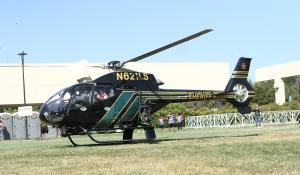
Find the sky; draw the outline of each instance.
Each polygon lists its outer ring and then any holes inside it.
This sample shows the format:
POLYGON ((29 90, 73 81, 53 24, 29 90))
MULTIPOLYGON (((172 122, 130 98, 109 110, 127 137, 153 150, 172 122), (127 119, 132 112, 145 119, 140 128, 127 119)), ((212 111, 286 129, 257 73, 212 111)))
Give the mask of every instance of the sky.
POLYGON ((143 0, 104 1, 98 0, 30 0, 26 1, 8 0, 0 0, 0 64, 7 63, 21 63, 21 58, 16 54, 23 50, 29 54, 25 58, 25 63, 54 63, 77 62, 81 60, 86 60, 93 63, 104 63, 114 60, 124 61, 132 58, 187 36, 205 29, 213 29, 214 31, 183 44, 147 58, 143 62, 229 62, 232 69, 240 56, 253 58, 251 70, 272 65, 294 61, 300 59, 300 1, 294 0, 267 0, 263 1, 259 0, 244 1, 236 0, 212 0, 208 1, 198 0, 166 0, 162 1, 156 0, 149 1, 143 0))

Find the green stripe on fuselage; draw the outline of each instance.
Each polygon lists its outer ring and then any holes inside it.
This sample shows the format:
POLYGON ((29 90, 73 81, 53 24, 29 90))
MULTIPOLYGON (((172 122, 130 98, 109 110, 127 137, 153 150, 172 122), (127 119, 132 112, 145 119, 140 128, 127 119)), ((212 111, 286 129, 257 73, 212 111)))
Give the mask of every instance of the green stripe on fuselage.
POLYGON ((112 122, 117 116, 122 109, 127 103, 130 99, 131 96, 133 95, 134 91, 123 91, 111 107, 109 111, 104 115, 98 123, 97 122, 96 128, 102 128, 106 127, 110 124, 112 123, 112 122))
POLYGON ((145 103, 145 102, 147 98, 143 97, 142 96, 140 100, 139 98, 141 97, 136 97, 132 104, 129 107, 123 115, 121 119, 118 121, 117 125, 121 125, 124 121, 131 121, 136 113, 138 112, 139 108, 139 104, 141 104, 145 103))
MULTIPOLYGON (((143 91, 140 95, 142 96, 138 97, 140 96, 135 97, 134 101, 133 101, 119 120, 116 124, 117 125, 121 125, 126 121, 132 121, 132 120, 139 110, 139 105, 145 104, 144 103, 148 100, 171 100, 182 99, 186 99, 186 92, 170 92, 148 91, 143 91)), ((120 94, 120 97, 119 97, 111 108, 104 116, 96 126, 97 127, 108 127, 114 120, 118 120, 117 118, 119 113, 120 113, 123 108, 129 101, 134 92, 132 91, 125 91, 120 94)))
MULTIPOLYGON (((172 94, 175 96, 160 96, 163 94, 166 94, 164 93, 148 91, 144 91, 141 95, 141 97, 137 96, 135 99, 117 123, 117 125, 122 125, 124 121, 125 122, 128 121, 132 121, 136 114, 138 113, 139 109, 139 105, 141 105, 145 103, 146 101, 151 100, 170 100, 183 99, 187 97, 182 97, 175 95, 172 93, 169 94, 173 95, 172 94), (140 98, 142 99, 139 99, 140 98)), ((181 94, 184 95, 186 94, 181 94)), ((182 93, 181 91, 180 93, 182 93)))

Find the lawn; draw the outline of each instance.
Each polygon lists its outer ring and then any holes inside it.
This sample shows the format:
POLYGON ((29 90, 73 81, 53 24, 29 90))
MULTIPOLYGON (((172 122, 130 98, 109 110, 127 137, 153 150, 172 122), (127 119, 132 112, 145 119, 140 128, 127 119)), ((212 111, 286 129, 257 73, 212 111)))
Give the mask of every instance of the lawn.
MULTIPOLYGON (((248 127, 244 128, 220 128, 198 129, 185 129, 182 131, 170 132, 166 129, 162 135, 157 129, 157 142, 152 144, 144 143, 82 147, 72 147, 67 138, 61 138, 45 140, 34 140, 26 141, 22 140, 0 141, 0 174, 18 174, 22 175, 33 174, 90 174, 160 174, 296 174, 300 174, 300 126, 296 125, 287 125, 283 126, 265 126, 261 128, 248 127)), ((105 134, 97 138, 110 139, 122 138, 120 134, 105 134)), ((89 143, 85 137, 79 136, 74 139, 81 143, 89 143)), ((144 138, 142 130, 138 130, 133 134, 137 138, 144 138)))

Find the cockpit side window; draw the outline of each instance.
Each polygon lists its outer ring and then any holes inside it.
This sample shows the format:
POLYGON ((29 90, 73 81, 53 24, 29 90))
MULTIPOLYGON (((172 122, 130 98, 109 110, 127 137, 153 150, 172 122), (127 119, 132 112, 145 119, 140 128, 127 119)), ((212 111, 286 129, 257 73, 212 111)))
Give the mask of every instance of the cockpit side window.
MULTIPOLYGON (((72 108, 78 108, 89 105, 91 103, 92 97, 91 99, 92 90, 92 86, 90 85, 81 85, 83 86, 79 86, 75 87, 74 92, 72 96, 72 100, 71 104, 73 104, 72 108)), ((68 98, 67 96, 66 98, 68 98)))
POLYGON ((110 98, 115 96, 115 92, 112 86, 100 86, 98 85, 94 87, 93 102, 97 102, 109 99, 110 98))

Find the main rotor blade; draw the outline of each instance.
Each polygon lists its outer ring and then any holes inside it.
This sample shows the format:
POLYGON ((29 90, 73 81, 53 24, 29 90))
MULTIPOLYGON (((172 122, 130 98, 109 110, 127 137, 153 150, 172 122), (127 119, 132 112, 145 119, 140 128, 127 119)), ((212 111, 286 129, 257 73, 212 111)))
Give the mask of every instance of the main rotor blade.
POLYGON ((177 41, 164 46, 149 52, 141 55, 137 57, 131 59, 124 62, 123 62, 121 66, 122 66, 127 63, 130 62, 135 62, 141 60, 145 58, 153 55, 160 52, 175 46, 183 43, 188 41, 205 34, 214 30, 210 29, 207 29, 205 30, 204 30, 195 34, 189 36, 177 41))
POLYGON ((88 67, 99 68, 106 69, 108 67, 105 65, 98 65, 96 66, 90 66, 88 67))

